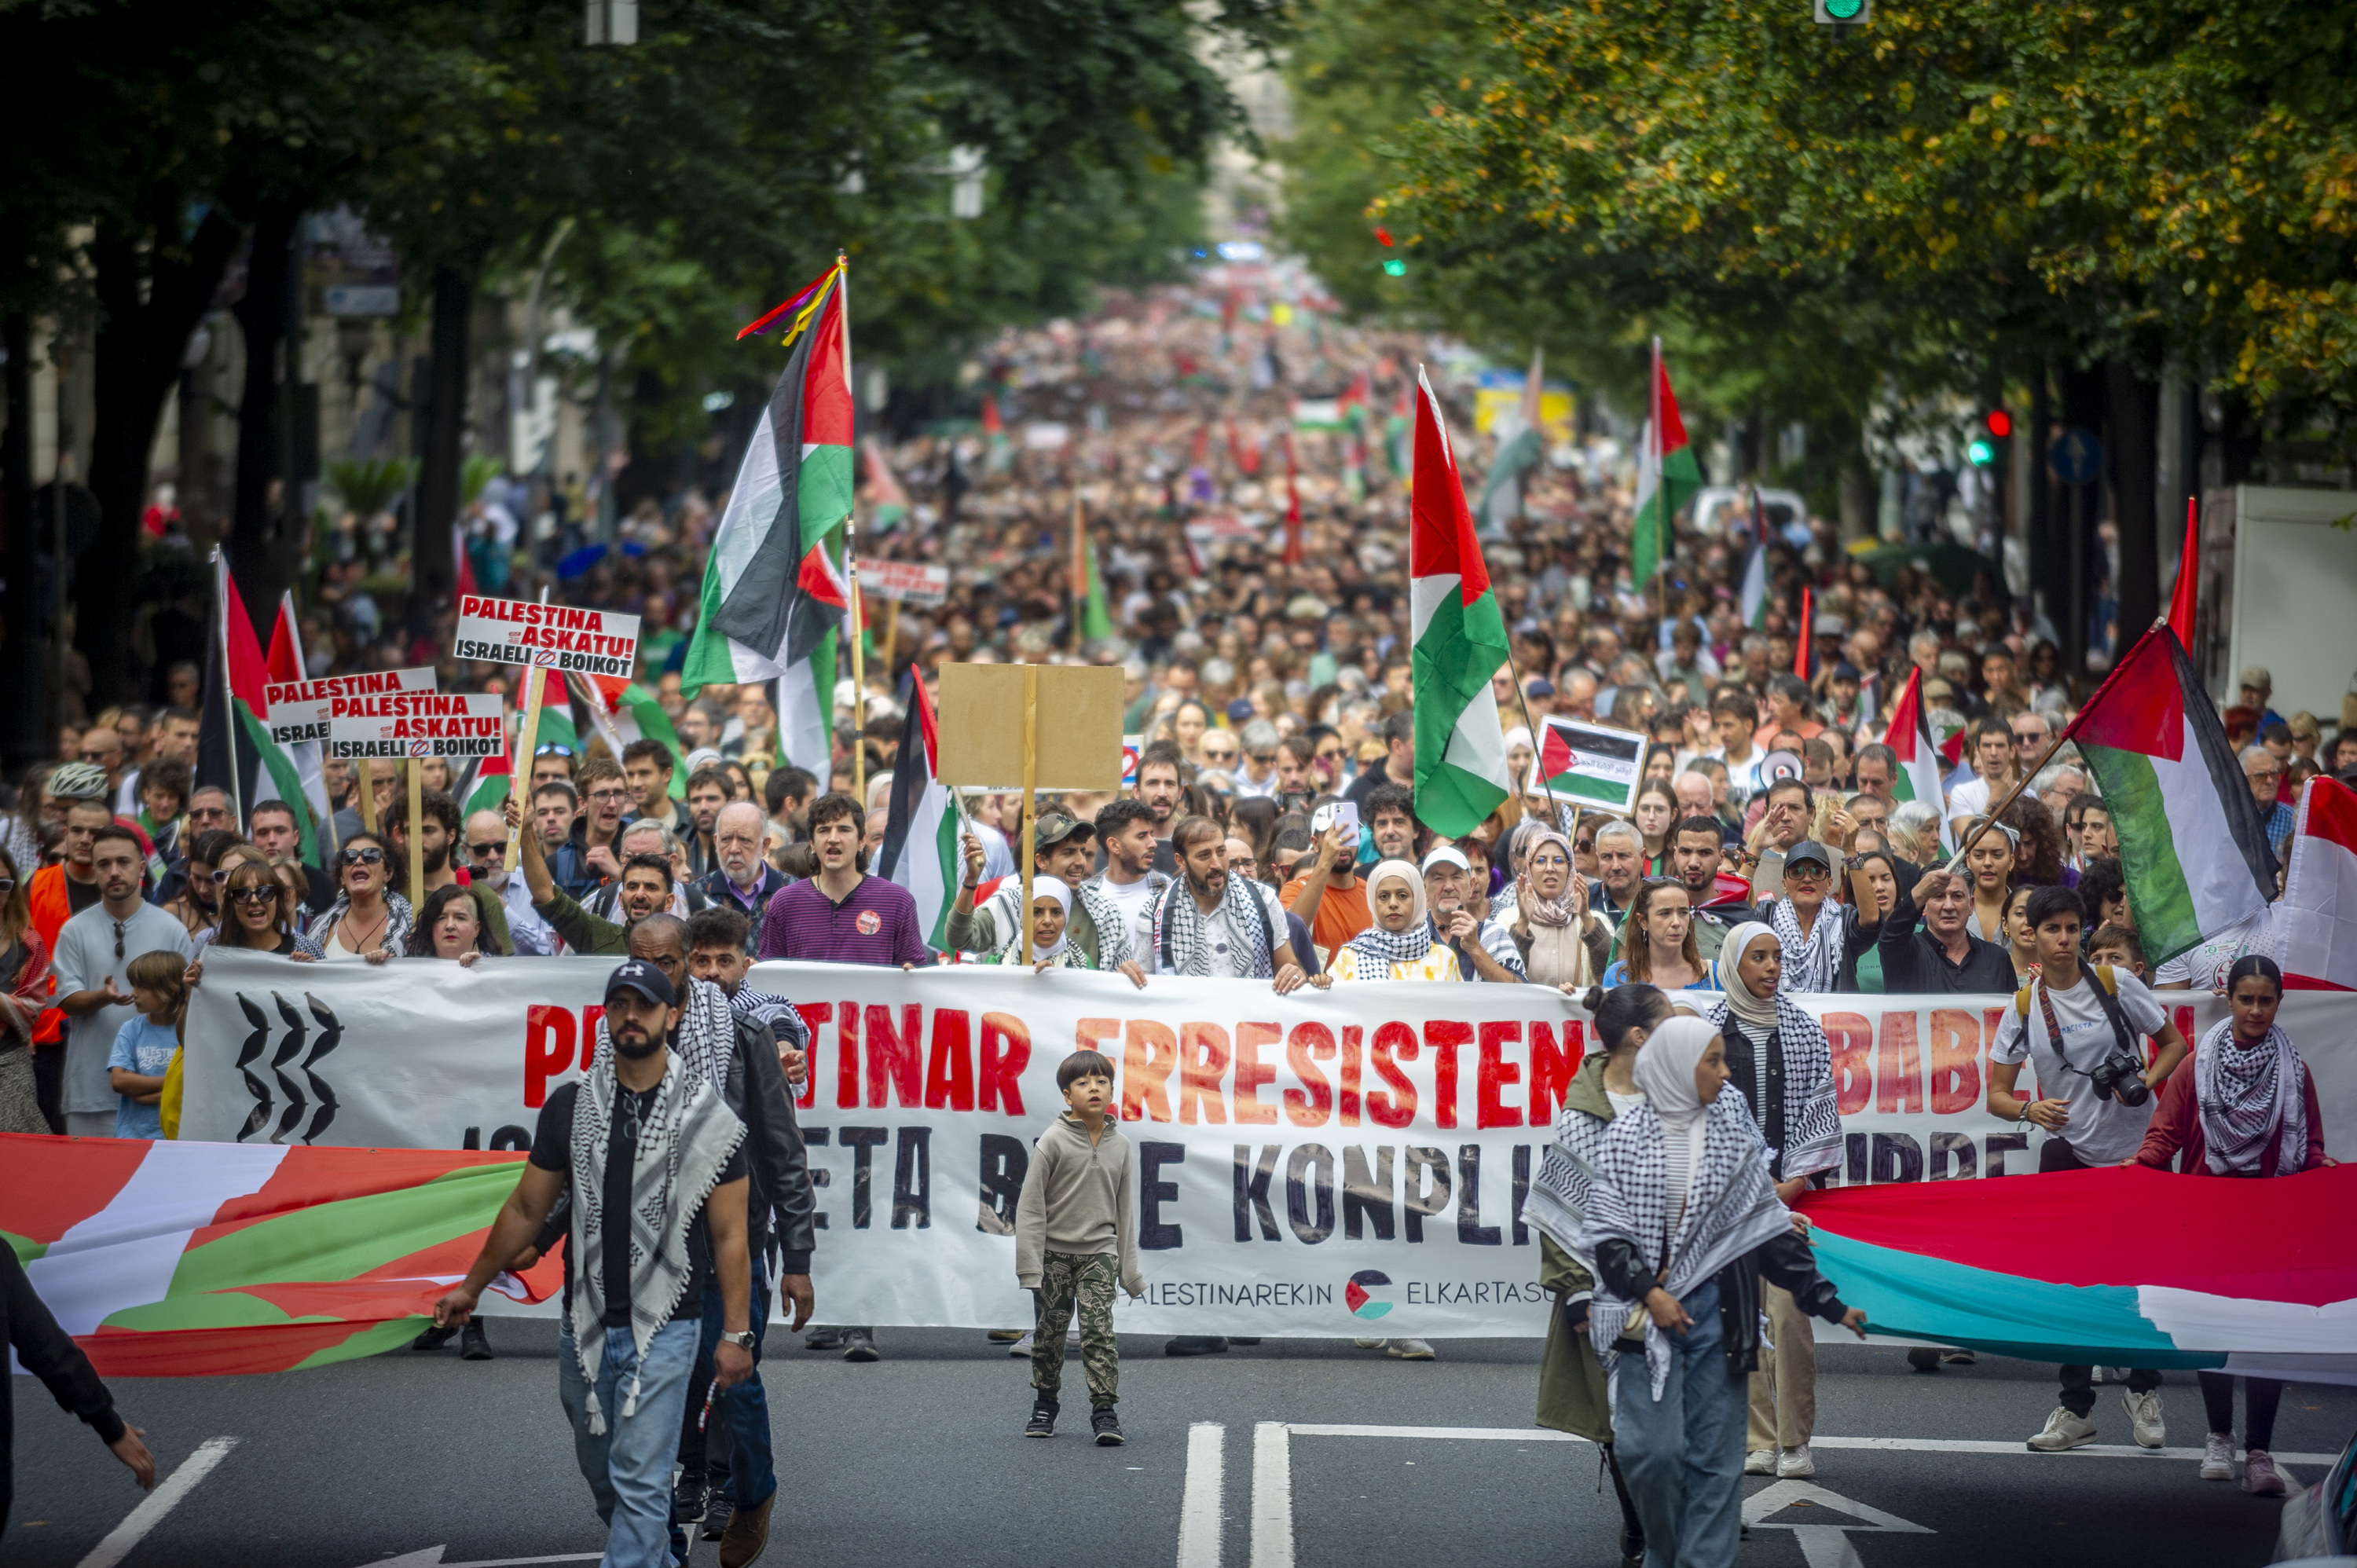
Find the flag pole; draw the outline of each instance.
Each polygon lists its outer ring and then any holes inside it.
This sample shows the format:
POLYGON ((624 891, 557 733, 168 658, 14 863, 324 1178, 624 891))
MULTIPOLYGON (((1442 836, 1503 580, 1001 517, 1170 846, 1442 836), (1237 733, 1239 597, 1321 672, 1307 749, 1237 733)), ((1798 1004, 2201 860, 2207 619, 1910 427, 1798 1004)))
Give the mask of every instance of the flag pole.
MULTIPOLYGON (((1656 500, 1662 499, 1663 480, 1660 466, 1662 445, 1660 394, 1663 373, 1660 338, 1656 335, 1652 338, 1652 371, 1649 381, 1649 415, 1646 440, 1654 449, 1656 467, 1656 500)), ((1666 585, 1663 569, 1668 554, 1669 531, 1666 506, 1661 506, 1656 524, 1655 582, 1657 603, 1657 639, 1660 621, 1666 618, 1666 585)))
POLYGON ((866 808, 865 783, 865 714, 864 664, 862 650, 860 600, 856 553, 856 523, 847 517, 845 523, 845 558, 847 574, 853 692, 853 724, 855 796, 860 800, 862 829, 864 834, 866 808))
POLYGON ((1081 485, 1076 475, 1072 489, 1072 564, 1071 587, 1073 659, 1075 663, 1085 662, 1083 652, 1088 564, 1084 533, 1085 527, 1081 485))
MULTIPOLYGON (((526 830, 531 808, 530 778, 535 754, 537 727, 546 677, 536 663, 525 665, 521 691, 523 707, 516 756, 511 769, 511 796, 518 801, 519 826, 511 832, 504 857, 504 871, 512 875, 519 865, 521 833, 526 830)), ((546 585, 542 586, 539 602, 544 606, 549 598, 546 585)))
MULTIPOLYGON (((228 746, 229 787, 237 825, 247 822, 242 802, 242 780, 238 762, 236 715, 227 632, 228 597, 226 587, 229 571, 221 546, 214 546, 213 558, 216 570, 215 600, 216 634, 223 673, 222 689, 219 695, 223 707, 222 732, 228 746)), ((62 482, 57 487, 62 498, 62 482)))

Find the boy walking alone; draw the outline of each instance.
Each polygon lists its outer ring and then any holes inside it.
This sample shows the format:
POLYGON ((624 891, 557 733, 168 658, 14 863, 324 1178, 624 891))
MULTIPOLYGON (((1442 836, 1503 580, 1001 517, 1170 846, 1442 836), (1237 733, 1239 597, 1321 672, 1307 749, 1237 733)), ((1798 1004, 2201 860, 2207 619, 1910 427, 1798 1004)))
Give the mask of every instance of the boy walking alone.
POLYGON ((1111 1315, 1116 1281, 1134 1299, 1144 1295, 1132 1210, 1129 1143, 1106 1117, 1114 1078, 1111 1062, 1099 1052, 1081 1049, 1069 1056, 1059 1067, 1058 1082, 1069 1107, 1038 1140, 1018 1203, 1016 1228, 1018 1283, 1035 1294, 1037 1315, 1032 1358, 1035 1402, 1025 1435, 1044 1438, 1054 1435, 1068 1327, 1077 1301, 1082 1360, 1092 1407, 1092 1428, 1097 1445, 1119 1445, 1125 1441, 1117 1416, 1118 1353, 1111 1315))

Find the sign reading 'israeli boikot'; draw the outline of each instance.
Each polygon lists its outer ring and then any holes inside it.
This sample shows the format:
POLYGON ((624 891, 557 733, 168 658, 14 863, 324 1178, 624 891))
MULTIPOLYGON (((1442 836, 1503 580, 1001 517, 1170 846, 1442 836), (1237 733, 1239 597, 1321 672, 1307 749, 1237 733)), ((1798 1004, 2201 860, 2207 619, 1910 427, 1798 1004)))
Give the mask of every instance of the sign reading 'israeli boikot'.
POLYGON ((452 651, 457 659, 538 667, 545 670, 627 678, 633 674, 640 623, 638 616, 563 606, 499 599, 462 595, 452 651))
POLYGON ((328 725, 328 756, 339 759, 428 757, 471 758, 502 755, 506 742, 502 698, 497 693, 395 693, 336 700, 328 725))
POLYGON ((339 701, 398 693, 433 693, 436 688, 436 672, 431 666, 265 684, 264 690, 270 739, 279 746, 328 740, 339 701))

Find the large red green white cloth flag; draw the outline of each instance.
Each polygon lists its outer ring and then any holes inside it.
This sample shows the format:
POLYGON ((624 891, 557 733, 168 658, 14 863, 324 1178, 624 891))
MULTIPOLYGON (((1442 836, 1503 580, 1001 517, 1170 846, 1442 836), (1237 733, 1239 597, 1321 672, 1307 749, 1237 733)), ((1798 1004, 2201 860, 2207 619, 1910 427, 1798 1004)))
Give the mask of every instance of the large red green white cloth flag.
POLYGON ((890 793, 886 833, 877 862, 877 875, 907 889, 915 902, 919 927, 931 947, 948 951, 946 923, 961 883, 958 812, 950 789, 936 778, 938 744, 934 710, 921 680, 913 682, 890 793))
POLYGON ((1955 846, 1947 818, 1943 785, 1943 759, 1931 730, 1921 697, 1921 668, 1914 667, 1893 711, 1882 742, 1895 753, 1899 765, 1893 769, 1892 789, 1895 801, 1923 800, 1938 812, 1940 839, 1943 852, 1953 855, 1955 846))
POLYGON ((1418 818, 1436 832, 1453 838, 1472 831, 1513 791, 1491 678, 1510 658, 1505 627, 1482 556, 1437 398, 1419 368, 1413 466, 1411 544, 1412 677, 1415 722, 1415 795, 1418 818))
POLYGON ((2274 891, 2277 868, 2254 798, 2212 703, 2201 688, 2174 631, 2162 623, 2143 635, 2064 733, 2075 742, 2115 825, 2129 900, 2148 962, 2157 965, 2265 912, 2274 891))
POLYGON ((224 554, 215 552, 215 590, 201 709, 196 784, 221 788, 230 793, 238 824, 248 823, 251 807, 264 800, 283 800, 294 811, 307 858, 318 865, 317 818, 296 761, 285 749, 271 739, 267 724, 270 670, 224 554))
POLYGON ((2285 893, 2271 921, 2272 947, 2288 988, 2357 991, 2357 792, 2330 777, 2318 777, 2304 786, 2290 844, 2285 893))
POLYGON ((797 309, 792 352, 752 436, 711 549, 694 636, 683 663, 682 691, 691 696, 707 683, 778 682, 780 745, 789 761, 824 777, 830 754, 840 628, 847 614, 848 590, 842 573, 843 534, 854 505, 854 411, 844 273, 840 264, 784 306, 797 309))
MULTIPOLYGON (((274 683, 303 681, 307 675, 292 589, 284 591, 265 661, 269 679, 274 683)), ((321 745, 314 741, 296 743, 283 748, 292 764, 315 822, 326 827, 332 837, 332 813, 325 784, 321 745)), ((314 865, 326 865, 329 846, 317 842, 317 832, 302 834, 303 858, 314 865)))
MULTIPOLYGON (((45 1304, 104 1376, 199 1376, 298 1369, 394 1349, 415 1336, 437 1298, 466 1273, 521 1172, 522 1155, 30 1136, 0 1134, 0 1243, 10 1245, 45 1304)), ((520 1301, 543 1301, 561 1283, 562 1262, 552 1254, 519 1278, 502 1274, 495 1287, 520 1301)))
POLYGON ((1702 475, 1688 439, 1657 338, 1652 340, 1648 419, 1641 435, 1632 538, 1631 574, 1634 586, 1641 594, 1649 588, 1670 553, 1672 521, 1702 487, 1702 475))

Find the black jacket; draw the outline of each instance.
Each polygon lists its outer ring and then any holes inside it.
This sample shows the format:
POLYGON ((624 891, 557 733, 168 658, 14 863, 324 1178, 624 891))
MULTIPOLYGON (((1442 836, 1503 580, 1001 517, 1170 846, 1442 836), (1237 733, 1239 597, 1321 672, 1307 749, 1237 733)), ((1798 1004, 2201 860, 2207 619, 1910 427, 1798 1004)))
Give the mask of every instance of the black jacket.
MULTIPOLYGON (((1928 931, 1918 929, 1921 915, 1911 897, 1911 888, 1902 886, 1890 915, 1882 923, 1876 940, 1881 961, 1885 994, 2002 994, 2017 990, 2020 986, 2007 949, 1968 934, 1969 950, 1962 963, 1950 960, 1942 943, 1928 931)), ((1873 934, 1873 928, 1861 926, 1861 934, 1873 934)))
POLYGON ((773 1033, 766 1024, 736 1015, 736 1048, 726 1072, 725 1098, 748 1126, 744 1145, 750 1181, 748 1202, 749 1236, 760 1246, 774 1223, 782 1274, 808 1274, 814 1240, 814 1195, 808 1169, 805 1144, 796 1119, 791 1090, 785 1080, 773 1033))
MULTIPOLYGON (((126 1424, 113 1408, 113 1398, 81 1349, 64 1333, 33 1288, 12 1248, 0 1244, 0 1337, 14 1349, 25 1370, 42 1380, 61 1409, 83 1421, 109 1445, 123 1437, 126 1424)), ((13 1378, 0 1372, 0 1534, 4 1534, 13 1493, 13 1378)))
MULTIPOLYGON (((1831 1283, 1817 1272, 1808 1243, 1789 1230, 1719 1271, 1717 1276, 1724 1341, 1731 1372, 1748 1373, 1758 1369, 1762 1278, 1792 1293, 1801 1311, 1837 1325, 1847 1313, 1831 1283)), ((1597 1276, 1611 1293, 1631 1302, 1640 1301, 1654 1283, 1634 1245, 1620 1238, 1604 1240, 1596 1252, 1597 1276)))

